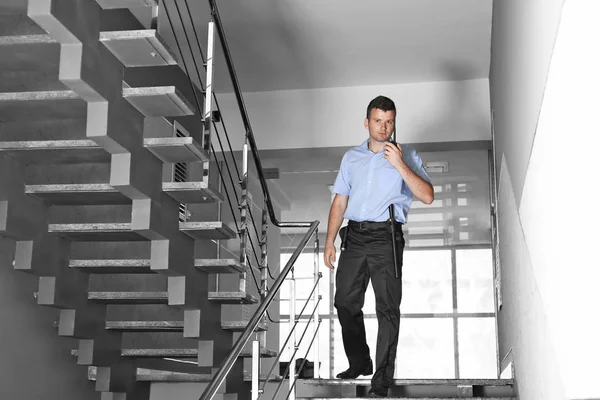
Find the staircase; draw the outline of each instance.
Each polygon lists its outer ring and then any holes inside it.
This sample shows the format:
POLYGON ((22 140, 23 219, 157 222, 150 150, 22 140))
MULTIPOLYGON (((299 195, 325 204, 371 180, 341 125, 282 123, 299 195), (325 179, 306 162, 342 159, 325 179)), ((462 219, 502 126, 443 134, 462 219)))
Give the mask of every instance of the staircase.
MULTIPOLYGON (((59 336, 75 338, 72 353, 79 365, 86 366, 102 399, 126 399, 160 398, 160 387, 175 382, 192 382, 197 398, 246 322, 241 318, 243 305, 258 303, 258 289, 239 286, 246 267, 227 241, 239 240, 232 216, 218 211, 225 200, 206 133, 203 89, 189 79, 173 51, 162 41, 157 29, 146 29, 126 7, 146 6, 163 14, 155 2, 74 0, 12 0, 0 6, 0 234, 12 242, 16 270, 39 276, 39 289, 34 295, 39 305, 61 309, 56 326, 59 336), (173 173, 175 166, 185 166, 184 175, 173 173), (228 307, 229 319, 221 319, 222 307, 228 307), (215 284, 217 275, 222 275, 218 288, 215 284)), ((243 362, 248 350, 240 357, 219 396, 247 398, 243 362)), ((275 350, 263 348, 263 356, 271 357, 275 350)))
MULTIPOLYGON (((10 0, 0 5, 0 233, 14 256, 14 269, 38 277, 37 304, 61 310, 55 325, 59 336, 73 338, 73 361, 85 368, 102 400, 172 399, 175 393, 183 399, 199 398, 218 374, 218 369, 240 336, 248 333, 248 315, 264 296, 248 276, 255 272, 265 274, 266 265, 247 264, 243 253, 250 250, 248 238, 260 239, 247 226, 246 213, 254 207, 262 208, 265 222, 269 200, 247 192, 247 180, 239 187, 225 179, 226 174, 212 147, 211 91, 202 87, 203 76, 194 81, 179 51, 165 44, 155 20, 151 30, 134 18, 128 8, 147 7, 164 26, 172 27, 169 11, 177 3, 167 2, 167 9, 154 0, 10 0), (237 211, 227 201, 238 202, 243 209, 237 211)), ((397 380, 391 391, 392 397, 506 399, 513 397, 512 380, 397 380)), ((370 381, 298 380, 295 395, 300 398, 364 398, 370 381)), ((241 349, 214 398, 249 400, 251 374, 246 359, 252 356, 249 342, 241 349)), ((278 327, 262 318, 251 330, 278 337, 278 327)), ((260 347, 262 358, 276 358, 279 348, 260 347)), ((286 386, 288 381, 271 375, 260 382, 286 386)))

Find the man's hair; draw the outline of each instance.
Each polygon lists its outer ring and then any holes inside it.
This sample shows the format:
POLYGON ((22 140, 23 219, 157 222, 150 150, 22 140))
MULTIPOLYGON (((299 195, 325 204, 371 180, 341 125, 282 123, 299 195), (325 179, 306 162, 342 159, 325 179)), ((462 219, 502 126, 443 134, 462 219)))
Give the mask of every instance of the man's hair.
POLYGON ((390 98, 380 95, 373 99, 369 104, 367 108, 366 118, 369 119, 370 117, 371 110, 375 109, 379 109, 385 112, 390 111, 394 111, 394 114, 396 114, 396 108, 394 102, 390 98))

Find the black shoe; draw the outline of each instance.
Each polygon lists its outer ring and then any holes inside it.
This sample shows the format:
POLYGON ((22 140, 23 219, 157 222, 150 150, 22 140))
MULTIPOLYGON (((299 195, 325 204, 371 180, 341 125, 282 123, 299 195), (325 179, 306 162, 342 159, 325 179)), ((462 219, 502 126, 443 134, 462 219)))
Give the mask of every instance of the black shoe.
POLYGON ((358 371, 354 371, 350 368, 340 373, 336 376, 339 379, 356 379, 358 376, 363 375, 365 376, 370 375, 373 373, 373 364, 371 359, 369 359, 367 367, 366 367, 362 370, 358 371))
POLYGON ((387 397, 388 395, 388 388, 383 386, 372 386, 368 393, 368 397, 373 398, 380 398, 387 397))

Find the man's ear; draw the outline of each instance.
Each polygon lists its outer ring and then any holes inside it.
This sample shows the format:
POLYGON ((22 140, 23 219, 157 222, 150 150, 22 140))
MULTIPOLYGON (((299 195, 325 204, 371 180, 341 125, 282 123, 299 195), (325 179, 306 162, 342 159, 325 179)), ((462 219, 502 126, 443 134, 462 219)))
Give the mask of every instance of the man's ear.
POLYGON ((368 129, 368 125, 369 119, 367 118, 365 118, 364 123, 365 128, 368 129))

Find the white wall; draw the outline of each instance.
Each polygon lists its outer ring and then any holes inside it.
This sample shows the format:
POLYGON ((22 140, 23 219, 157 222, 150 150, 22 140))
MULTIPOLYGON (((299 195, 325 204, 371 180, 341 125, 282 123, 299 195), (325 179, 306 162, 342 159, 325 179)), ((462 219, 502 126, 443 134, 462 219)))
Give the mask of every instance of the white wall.
MULTIPOLYGON (((465 81, 416 83, 412 84, 303 90, 244 93, 244 97, 259 150, 276 149, 350 146, 359 145, 367 136, 363 123, 369 100, 381 94, 394 99, 398 111, 397 122, 398 141, 407 143, 453 141, 490 140, 489 89, 488 79, 465 81)), ((241 149, 244 133, 234 94, 219 94, 219 100, 234 149, 241 149)))
MULTIPOLYGON (((562 5, 559 28, 553 32, 547 30, 540 48, 552 43, 554 49, 549 66, 539 64, 537 80, 545 83, 535 95, 525 92, 533 90, 534 86, 512 87, 510 77, 498 72, 491 80, 492 107, 501 102, 508 103, 521 93, 528 99, 540 98, 539 107, 532 102, 518 113, 511 113, 508 108, 501 106, 502 112, 496 111, 496 133, 504 139, 497 155, 503 159, 500 175, 500 233, 504 304, 499 320, 501 357, 512 347, 514 355, 520 398, 525 400, 536 399, 587 399, 600 397, 600 389, 597 384, 600 354, 600 323, 598 319, 600 268, 596 249, 600 240, 598 207, 593 201, 600 194, 593 173, 596 169, 597 150, 600 146, 597 116, 600 104, 596 97, 600 89, 600 57, 594 50, 600 30, 593 17, 600 12, 600 4, 596 1, 566 0, 537 10, 539 14, 530 14, 531 18, 546 18, 546 23, 557 20, 555 12, 562 5), (524 135, 519 138, 507 130, 509 126, 517 127, 524 135), (520 176, 521 183, 514 176, 520 176)), ((534 57, 537 53, 524 54, 521 42, 505 43, 505 48, 493 49, 493 68, 497 66, 504 50, 519 53, 524 57, 534 57)), ((494 22, 509 28, 515 23, 511 20, 504 21, 499 18, 510 16, 505 11, 494 16, 494 22)), ((530 1, 511 8, 515 12, 525 12, 534 2, 530 1)), ((527 75, 529 69, 520 72, 527 75)))
POLYGON ((600 262, 597 249, 600 242, 600 211, 596 201, 600 192, 595 175, 600 139, 600 131, 597 117, 600 107, 597 96, 600 91, 600 56, 596 50, 600 33, 597 17, 600 13, 600 3, 596 1, 565 0, 560 27, 557 37, 520 207, 520 212, 524 235, 528 245, 535 276, 546 311, 551 336, 554 342, 567 399, 600 398, 600 390, 597 383, 600 372, 600 312, 597 308, 600 304, 600 262))

